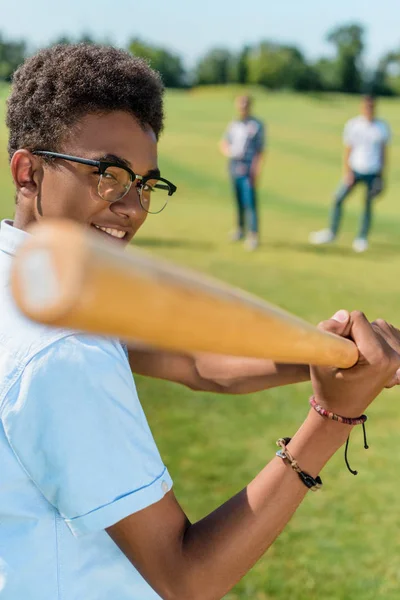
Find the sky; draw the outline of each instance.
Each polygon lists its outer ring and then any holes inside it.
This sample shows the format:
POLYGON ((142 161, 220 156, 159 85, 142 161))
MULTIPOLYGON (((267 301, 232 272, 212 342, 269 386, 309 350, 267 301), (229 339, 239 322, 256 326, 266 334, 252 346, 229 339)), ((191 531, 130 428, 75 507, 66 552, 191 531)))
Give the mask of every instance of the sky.
POLYGON ((187 0, 52 0, 0 0, 0 32, 7 38, 21 38, 28 41, 32 49, 44 46, 63 34, 75 36, 87 31, 96 39, 106 39, 117 46, 125 46, 131 37, 139 37, 146 41, 165 47, 181 55, 187 67, 193 66, 198 58, 212 47, 224 47, 237 51, 245 44, 254 44, 264 39, 295 44, 311 59, 332 54, 332 49, 324 39, 328 30, 338 24, 357 22, 365 25, 367 48, 365 56, 367 65, 373 66, 382 55, 390 50, 400 49, 400 0, 294 0, 187 0))

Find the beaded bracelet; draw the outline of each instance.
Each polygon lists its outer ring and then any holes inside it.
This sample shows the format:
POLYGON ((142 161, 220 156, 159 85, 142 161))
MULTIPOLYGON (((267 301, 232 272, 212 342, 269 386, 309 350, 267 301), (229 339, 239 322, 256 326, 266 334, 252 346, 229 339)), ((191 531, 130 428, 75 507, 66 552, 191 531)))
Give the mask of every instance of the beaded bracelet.
POLYGON ((350 425, 362 425, 367 421, 367 416, 364 414, 356 418, 344 417, 330 411, 324 408, 318 404, 314 396, 310 396, 309 402, 312 407, 316 412, 325 417, 331 420, 350 425))
POLYGON ((287 448, 287 445, 291 440, 290 436, 285 438, 279 438, 276 443, 281 449, 275 453, 280 458, 288 461, 292 469, 297 473, 299 477, 306 487, 312 491, 316 491, 322 487, 322 480, 318 475, 315 479, 309 474, 301 470, 297 462, 293 457, 287 448))
MULTIPOLYGON (((365 425, 366 419, 367 421, 367 416, 364 414, 358 417, 352 418, 348 417, 344 417, 326 409, 319 405, 316 400, 314 396, 310 396, 309 402, 313 409, 319 414, 323 417, 345 424, 352 425, 357 425, 361 424, 363 429, 364 445, 364 450, 369 448, 367 441, 365 425)), ((348 449, 350 437, 350 434, 346 441, 344 457, 346 466, 352 475, 357 475, 359 471, 352 470, 349 464, 348 459, 348 449)))

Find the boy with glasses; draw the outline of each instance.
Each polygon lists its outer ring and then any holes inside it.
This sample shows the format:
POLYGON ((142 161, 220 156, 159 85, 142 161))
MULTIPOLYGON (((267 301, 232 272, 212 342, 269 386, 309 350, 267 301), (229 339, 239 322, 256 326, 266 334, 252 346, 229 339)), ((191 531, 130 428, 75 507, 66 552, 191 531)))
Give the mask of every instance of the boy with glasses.
MULTIPOLYGON (((179 382, 191 388, 215 392, 246 393, 309 378, 309 367, 275 364, 269 361, 224 357, 182 355, 132 348, 127 352, 118 341, 32 324, 18 313, 10 295, 9 276, 15 250, 27 239, 30 224, 52 217, 72 219, 123 246, 129 243, 150 212, 159 212, 177 187, 158 173, 157 140, 163 125, 162 88, 159 77, 143 62, 119 50, 99 46, 67 45, 44 50, 26 61, 15 74, 7 114, 10 161, 17 199, 14 221, 2 221, 0 232, 0 502, 0 590, 6 600, 147 600, 161 597, 170 600, 219 599, 245 574, 277 537, 311 486, 319 487, 318 472, 349 435, 349 426, 329 420, 312 411, 287 447, 304 470, 303 480, 282 454, 272 460, 246 488, 199 522, 191 524, 174 495, 171 478, 162 461, 138 399, 131 371, 179 382)), ((400 363, 400 355, 371 327, 362 314, 341 312, 321 327, 354 339, 366 361, 346 372, 346 384, 329 369, 312 369, 313 387, 320 406, 353 417, 360 415, 386 383, 392 383, 400 363)))

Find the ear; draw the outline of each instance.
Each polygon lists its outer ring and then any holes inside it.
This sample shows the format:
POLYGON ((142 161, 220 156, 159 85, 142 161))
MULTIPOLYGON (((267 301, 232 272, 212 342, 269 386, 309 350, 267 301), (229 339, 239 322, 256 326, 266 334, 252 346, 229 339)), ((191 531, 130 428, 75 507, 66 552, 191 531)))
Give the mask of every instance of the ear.
POLYGON ((17 195, 22 195, 28 199, 35 199, 39 193, 43 177, 43 168, 40 160, 28 150, 24 149, 19 149, 13 155, 10 166, 12 175, 17 191, 17 195))

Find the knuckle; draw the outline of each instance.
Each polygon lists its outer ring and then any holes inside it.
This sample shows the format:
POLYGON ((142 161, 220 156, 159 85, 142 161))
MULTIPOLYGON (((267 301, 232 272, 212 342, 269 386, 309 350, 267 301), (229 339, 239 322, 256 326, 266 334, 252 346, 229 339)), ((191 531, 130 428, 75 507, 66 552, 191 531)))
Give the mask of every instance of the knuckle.
POLYGON ((380 318, 373 322, 378 326, 378 328, 385 331, 389 330, 389 326, 387 322, 384 320, 380 318))

